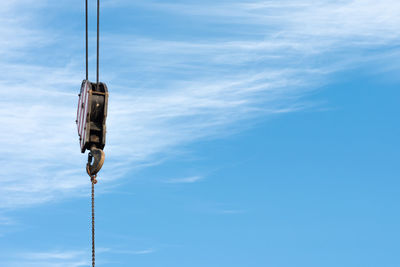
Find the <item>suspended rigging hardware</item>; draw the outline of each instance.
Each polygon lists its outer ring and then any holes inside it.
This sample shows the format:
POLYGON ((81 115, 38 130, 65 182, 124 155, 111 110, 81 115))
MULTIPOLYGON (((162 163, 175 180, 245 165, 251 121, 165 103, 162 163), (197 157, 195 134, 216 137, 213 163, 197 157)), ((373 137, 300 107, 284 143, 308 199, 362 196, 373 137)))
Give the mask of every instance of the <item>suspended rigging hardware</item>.
POLYGON ((84 153, 89 149, 88 157, 88 161, 86 165, 86 170, 91 179, 91 197, 92 219, 92 266, 95 267, 95 224, 94 201, 94 186, 97 182, 97 174, 102 167, 105 159, 105 155, 103 150, 105 146, 106 136, 106 123, 108 103, 108 89, 105 83, 99 82, 99 40, 100 0, 97 0, 97 52, 96 75, 96 83, 90 82, 89 79, 88 54, 88 0, 85 0, 85 29, 86 51, 86 78, 82 82, 79 97, 76 122, 78 131, 81 152, 84 153))
POLYGON ((91 150, 88 157, 87 170, 89 176, 96 175, 100 170, 104 162, 105 156, 103 151, 106 139, 106 122, 108 102, 108 89, 105 83, 99 82, 99 17, 100 1, 97 0, 97 53, 96 76, 96 83, 90 82, 88 78, 88 6, 87 4, 88 0, 85 0, 86 6, 86 79, 82 81, 81 88, 79 95, 79 99, 77 113, 77 125, 81 151, 83 154, 87 150, 91 150))

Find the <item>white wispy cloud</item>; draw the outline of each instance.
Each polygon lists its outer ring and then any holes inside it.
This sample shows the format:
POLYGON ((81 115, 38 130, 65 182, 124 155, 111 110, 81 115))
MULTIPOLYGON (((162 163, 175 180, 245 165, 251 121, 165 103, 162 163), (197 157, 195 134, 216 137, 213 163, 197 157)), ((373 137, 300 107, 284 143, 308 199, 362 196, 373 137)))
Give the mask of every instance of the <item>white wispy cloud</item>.
POLYGON ((14 219, 13 219, 9 217, 3 216, 0 213, 0 226, 5 226, 14 225, 15 223, 14 219))
MULTIPOLYGON (((56 250, 42 251, 19 253, 15 254, 3 255, 2 266, 9 267, 20 266, 37 267, 41 266, 42 267, 76 267, 89 266, 91 263, 91 259, 90 252, 85 249, 79 250, 56 250)), ((107 263, 107 254, 123 254, 135 256, 145 255, 154 253, 157 251, 153 248, 138 250, 126 250, 106 248, 98 248, 96 251, 98 255, 105 255, 100 260, 98 259, 96 263, 100 265, 107 263)))
POLYGON ((24 258, 31 260, 69 260, 74 259, 78 257, 85 256, 83 255, 87 254, 81 251, 55 251, 51 252, 43 252, 27 253, 21 256, 24 258))
POLYGON ((7 267, 19 266, 36 267, 55 267, 53 266, 62 267, 80 267, 87 266, 91 265, 89 253, 82 252, 82 250, 78 251, 67 250, 65 251, 57 251, 35 252, 20 253, 15 255, 11 255, 3 256, 2 266, 7 267))
MULTIPOLYGON (((394 0, 375 1, 371 0, 352 0, 346 1, 324 0, 316 2, 311 0, 298 1, 294 0, 284 0, 280 1, 268 0, 266 1, 232 1, 192 3, 175 3, 166 1, 139 3, 167 11, 186 15, 213 18, 217 21, 225 23, 260 25, 264 30, 260 32, 258 28, 254 28, 255 32, 249 34, 259 33, 264 34, 269 33, 270 37, 294 34, 298 37, 318 37, 327 36, 326 40, 320 39, 324 44, 324 41, 331 42, 337 39, 342 40, 346 39, 352 44, 357 43, 357 45, 369 42, 383 44, 389 40, 396 40, 399 36, 398 26, 400 19, 397 15, 400 9, 398 1, 394 0)), ((120 0, 121 3, 129 4, 127 1, 120 0)))
POLYGON ((225 214, 241 214, 245 212, 244 210, 243 210, 228 209, 224 210, 221 210, 220 213, 225 214))
MULTIPOLYGON (((310 105, 302 97, 325 82, 330 73, 390 54, 399 57, 393 47, 399 42, 400 32, 400 2, 391 0, 377 1, 322 1, 316 4, 312 1, 285 1, 224 2, 203 4, 177 4, 165 1, 140 4, 182 16, 190 15, 197 20, 219 25, 220 37, 190 37, 177 40, 161 37, 106 33, 103 39, 104 65, 102 73, 111 90, 109 108, 106 162, 101 173, 101 179, 106 182, 123 177, 127 171, 157 163, 164 157, 179 152, 180 146, 202 138, 218 137, 236 132, 246 126, 250 119, 299 110, 310 105), (380 50, 372 53, 371 48, 380 50)), ((0 5, 0 32, 3 37, 0 42, 0 94, 0 124, 4 130, 0 131, 0 144, 2 148, 0 176, 0 208, 13 208, 42 203, 86 193, 88 181, 84 171, 85 157, 79 153, 75 122, 76 95, 83 77, 81 44, 68 44, 70 40, 76 40, 76 34, 68 33, 54 37, 54 30, 35 22, 35 11, 22 19, 14 19, 19 12, 31 2, 3 1, 0 5), (43 61, 43 51, 60 55, 61 59, 43 61)), ((132 4, 131 1, 114 1, 113 6, 132 4)), ((200 177, 188 177, 186 182, 196 182, 200 177)))
POLYGON ((140 250, 129 250, 113 249, 107 248, 109 249, 104 249, 100 252, 102 253, 119 254, 136 255, 142 255, 151 254, 156 252, 156 250, 152 248, 140 250))
POLYGON ((203 177, 199 176, 190 176, 192 177, 176 178, 167 180, 166 183, 194 183, 199 181, 203 179, 203 177))

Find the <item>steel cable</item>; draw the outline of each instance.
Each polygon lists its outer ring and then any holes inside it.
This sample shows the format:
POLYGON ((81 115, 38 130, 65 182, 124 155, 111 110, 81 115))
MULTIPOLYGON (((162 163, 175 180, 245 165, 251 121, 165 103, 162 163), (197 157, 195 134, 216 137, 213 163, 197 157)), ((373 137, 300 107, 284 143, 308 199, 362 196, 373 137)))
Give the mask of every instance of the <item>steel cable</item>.
POLYGON ((97 67, 96 71, 97 71, 96 75, 96 79, 97 87, 98 89, 99 83, 99 31, 100 21, 99 23, 100 17, 100 0, 97 0, 97 67))
POLYGON ((86 41, 86 79, 88 82, 88 0, 86 0, 85 3, 85 14, 86 26, 85 24, 86 30, 86 37, 85 35, 86 41))

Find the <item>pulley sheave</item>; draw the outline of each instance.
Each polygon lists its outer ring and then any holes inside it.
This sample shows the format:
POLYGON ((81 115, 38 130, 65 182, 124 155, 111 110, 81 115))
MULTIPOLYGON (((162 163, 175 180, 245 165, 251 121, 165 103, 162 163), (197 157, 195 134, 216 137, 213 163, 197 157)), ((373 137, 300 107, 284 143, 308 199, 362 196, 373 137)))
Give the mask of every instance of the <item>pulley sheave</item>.
POLYGON ((100 149, 104 149, 106 138, 106 124, 108 101, 108 90, 106 84, 100 82, 98 85, 87 80, 83 80, 79 97, 77 116, 77 125, 81 151, 83 154, 87 150, 89 150, 93 147, 100 149))

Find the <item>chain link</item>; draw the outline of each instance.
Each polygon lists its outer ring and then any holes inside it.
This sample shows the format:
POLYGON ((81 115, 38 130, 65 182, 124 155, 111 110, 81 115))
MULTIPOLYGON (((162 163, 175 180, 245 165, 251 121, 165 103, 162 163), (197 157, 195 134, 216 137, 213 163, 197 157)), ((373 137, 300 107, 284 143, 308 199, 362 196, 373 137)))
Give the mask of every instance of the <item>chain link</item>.
POLYGON ((92 175, 94 176, 91 176, 91 202, 92 220, 92 267, 95 267, 95 197, 94 186, 97 182, 96 177, 96 175, 92 175))

